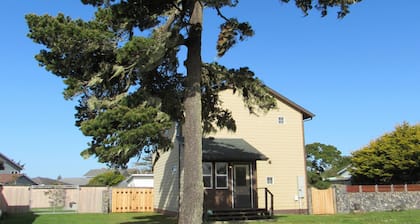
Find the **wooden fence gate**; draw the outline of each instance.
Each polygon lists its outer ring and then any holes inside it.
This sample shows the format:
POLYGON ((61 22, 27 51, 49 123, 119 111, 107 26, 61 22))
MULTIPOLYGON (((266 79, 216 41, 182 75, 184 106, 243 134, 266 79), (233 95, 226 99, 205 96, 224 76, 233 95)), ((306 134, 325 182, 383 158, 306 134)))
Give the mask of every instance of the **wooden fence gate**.
POLYGON ((319 190, 315 188, 311 188, 311 202, 312 214, 334 214, 336 213, 335 204, 335 196, 334 189, 332 188, 327 189, 323 190, 319 190))
POLYGON ((153 188, 112 188, 112 213, 131 212, 153 212, 153 188))

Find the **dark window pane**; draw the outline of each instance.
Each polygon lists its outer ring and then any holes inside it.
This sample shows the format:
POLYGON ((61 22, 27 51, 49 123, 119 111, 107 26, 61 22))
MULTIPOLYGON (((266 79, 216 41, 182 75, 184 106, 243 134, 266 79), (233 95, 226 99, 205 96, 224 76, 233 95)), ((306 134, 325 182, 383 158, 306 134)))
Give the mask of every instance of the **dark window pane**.
POLYGON ((273 184, 273 177, 267 177, 267 184, 269 185, 273 184))
POLYGON ((216 174, 227 174, 227 163, 216 163, 216 174))
POLYGON ((202 168, 203 166, 203 171, 202 169, 203 175, 211 175, 212 165, 213 164, 209 163, 205 162, 207 163, 203 163, 202 168))
POLYGON ((227 176, 217 176, 217 186, 215 187, 220 188, 226 188, 227 186, 227 176))
POLYGON ((247 173, 246 172, 246 168, 244 167, 236 167, 235 170, 236 170, 235 175, 236 173, 235 180, 236 186, 247 186, 247 182, 246 177, 247 173))
POLYGON ((213 187, 211 185, 211 176, 204 176, 203 179, 204 186, 205 188, 209 188, 213 187))

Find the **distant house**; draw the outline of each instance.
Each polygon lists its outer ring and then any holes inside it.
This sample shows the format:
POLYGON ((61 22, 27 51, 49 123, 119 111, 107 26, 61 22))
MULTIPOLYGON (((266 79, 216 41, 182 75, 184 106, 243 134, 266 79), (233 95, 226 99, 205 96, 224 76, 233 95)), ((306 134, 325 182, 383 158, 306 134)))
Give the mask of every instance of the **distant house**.
POLYGON ((19 174, 23 168, 22 165, 19 164, 10 159, 4 155, 5 154, 0 153, 0 174, 19 174))
POLYGON ((149 188, 153 188, 154 184, 154 181, 153 174, 132 174, 125 180, 118 185, 118 186, 123 187, 134 187, 149 188))
POLYGON ((351 178, 352 176, 349 170, 350 168, 351 170, 351 165, 349 165, 337 172, 337 175, 334 177, 330 177, 326 179, 333 184, 341 184, 350 185, 351 183, 351 178))
POLYGON ((3 185, 25 185, 23 186, 31 185, 35 185, 37 184, 24 174, 20 174, 23 169, 22 165, 19 164, 10 159, 4 155, 5 154, 0 153, 0 184, 3 185))
POLYGON ((71 185, 68 183, 64 182, 60 180, 54 179, 43 177, 36 177, 31 179, 39 185, 71 185))
POLYGON ((36 185, 38 184, 24 174, 0 174, 0 185, 4 185, 23 186, 27 186, 36 185))
POLYGON ((91 179, 97 176, 98 175, 105 173, 110 171, 112 169, 106 168, 102 168, 98 169, 92 169, 85 173, 83 176, 88 179, 91 179))
POLYGON ((109 169, 107 168, 102 168, 98 169, 92 169, 86 172, 83 176, 83 177, 66 177, 61 179, 61 181, 71 185, 75 185, 80 186, 87 185, 91 179, 98 175, 102 174, 109 171, 109 169))
POLYGON ((61 181, 67 184, 71 185, 75 185, 80 186, 87 185, 89 183, 89 179, 84 177, 72 177, 70 178, 62 178, 61 181))
MULTIPOLYGON (((98 175, 111 171, 114 171, 114 169, 106 168, 102 168, 98 169, 92 169, 88 171, 88 172, 84 174, 84 177, 88 179, 91 179, 97 176, 98 175)), ((134 168, 129 168, 131 169, 118 169, 118 173, 119 172, 123 175, 127 177, 131 175, 132 174, 137 174, 141 172, 139 170, 134 168)))
MULTIPOLYGON (((87 171, 83 176, 84 177, 63 178, 60 180, 63 182, 72 185, 77 185, 81 186, 83 185, 87 185, 92 178, 110 171, 114 171, 114 169, 106 168, 101 168, 97 169, 92 169, 87 171)), ((139 173, 139 169, 120 169, 119 172, 126 177, 129 177, 131 174, 135 174, 139 173)))

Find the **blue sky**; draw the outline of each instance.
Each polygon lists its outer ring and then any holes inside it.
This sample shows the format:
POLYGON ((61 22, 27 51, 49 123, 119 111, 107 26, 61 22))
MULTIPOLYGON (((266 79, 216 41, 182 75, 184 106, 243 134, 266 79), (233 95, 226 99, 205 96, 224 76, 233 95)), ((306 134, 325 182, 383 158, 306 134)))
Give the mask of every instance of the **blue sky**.
MULTIPOLYGON (((342 20, 336 20, 336 10, 331 10, 329 16, 321 19, 319 12, 313 11, 306 17, 292 4, 283 4, 275 0, 264 1, 264 5, 242 0, 237 8, 222 10, 228 16, 235 16, 241 21, 250 21, 255 31, 255 36, 235 46, 221 59, 216 58, 215 44, 220 20, 212 11, 205 11, 203 46, 203 61, 216 61, 228 67, 249 66, 264 83, 315 114, 314 120, 305 122, 306 143, 319 142, 336 146, 345 155, 362 147, 404 121, 414 124, 420 122, 420 26, 419 1, 408 1, 399 4, 394 1, 365 1, 352 7, 349 15, 342 20)), ((55 178, 59 175, 63 177, 74 177, 81 176, 90 169, 104 167, 93 158, 85 160, 78 154, 87 146, 88 141, 74 125, 75 102, 64 100, 62 93, 64 86, 61 79, 47 72, 37 64, 34 55, 42 48, 26 37, 28 29, 23 16, 29 13, 56 15, 59 11, 73 17, 90 18, 93 8, 74 1, 39 0, 35 1, 9 1, 2 6, 0 16, 2 34, 0 38, 2 51, 0 58, 1 67, 0 110, 0 151, 10 158, 25 164, 25 173, 31 177, 41 176, 55 178)))

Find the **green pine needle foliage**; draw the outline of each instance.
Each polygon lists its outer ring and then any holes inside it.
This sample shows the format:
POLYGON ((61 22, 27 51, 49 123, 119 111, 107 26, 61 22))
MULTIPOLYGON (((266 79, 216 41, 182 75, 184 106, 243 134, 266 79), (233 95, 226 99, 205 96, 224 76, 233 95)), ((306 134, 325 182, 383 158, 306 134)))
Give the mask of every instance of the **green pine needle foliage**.
MULTIPOLYGON (((191 5, 197 1, 160 0, 146 1, 142 0, 118 1, 92 0, 82 0, 83 4, 94 6, 97 10, 93 18, 88 21, 73 19, 62 14, 54 16, 27 14, 26 19, 29 29, 28 37, 44 47, 35 57, 41 67, 57 76, 62 78, 66 86, 63 93, 65 99, 77 101, 76 112, 76 124, 86 136, 92 137, 88 148, 82 152, 83 157, 96 156, 99 160, 112 166, 125 166, 131 157, 140 156, 142 152, 169 147, 169 138, 163 134, 171 127, 171 122, 183 123, 185 109, 183 103, 187 96, 186 91, 187 75, 180 73, 179 53, 180 47, 191 47, 191 5)), ((265 111, 276 107, 275 102, 264 85, 249 68, 228 69, 219 64, 202 62, 201 66, 202 126, 205 133, 216 131, 225 128, 232 131, 236 131, 236 124, 229 109, 223 107, 218 97, 219 92, 228 89, 241 95, 250 112, 265 111)), ((236 18, 224 15, 222 10, 226 7, 234 7, 239 4, 239 0, 203 0, 199 1, 207 10, 215 10, 221 19, 219 39, 215 46, 218 56, 222 58, 234 45, 255 34, 249 22, 241 22, 236 18)), ((311 1, 295 0, 296 5, 305 13, 314 6, 324 14, 329 7, 340 7, 339 18, 348 13, 348 6, 361 0, 318 0, 316 4, 311 1)))

